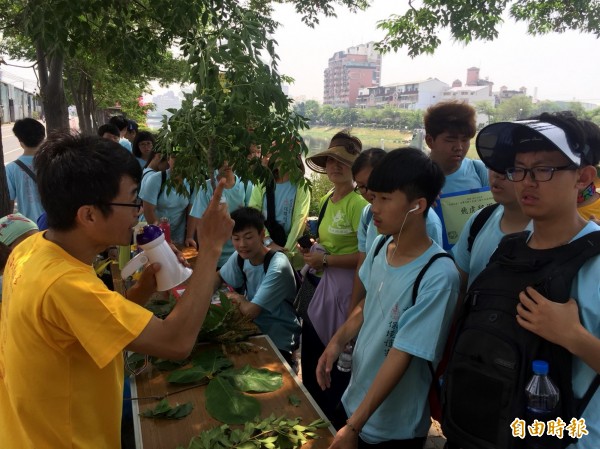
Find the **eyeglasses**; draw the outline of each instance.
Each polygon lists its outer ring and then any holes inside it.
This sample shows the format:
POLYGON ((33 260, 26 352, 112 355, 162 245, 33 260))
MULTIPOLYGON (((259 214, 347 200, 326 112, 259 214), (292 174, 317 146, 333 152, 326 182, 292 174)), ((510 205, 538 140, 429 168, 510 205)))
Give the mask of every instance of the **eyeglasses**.
POLYGON ((367 186, 365 185, 359 185, 357 184, 354 189, 354 191, 361 194, 365 194, 368 190, 367 186))
POLYGON ((131 207, 136 208, 138 213, 142 206, 142 199, 138 197, 133 203, 122 203, 112 202, 106 203, 107 205, 116 206, 131 207))
POLYGON ((528 172, 532 180, 539 182, 546 182, 551 180, 555 171, 571 170, 575 170, 578 168, 574 165, 570 164, 563 166, 556 167, 544 166, 540 166, 531 168, 515 167, 506 169, 506 173, 507 179, 513 182, 519 182, 524 180, 528 172))

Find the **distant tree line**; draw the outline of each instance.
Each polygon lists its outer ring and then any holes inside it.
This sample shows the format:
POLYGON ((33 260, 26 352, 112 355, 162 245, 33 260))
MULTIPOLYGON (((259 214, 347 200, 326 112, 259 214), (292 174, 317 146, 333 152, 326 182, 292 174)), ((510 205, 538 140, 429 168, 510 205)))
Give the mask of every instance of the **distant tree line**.
POLYGON ((346 127, 352 126, 403 129, 411 130, 415 128, 421 128, 423 125, 423 111, 415 110, 400 109, 389 106, 382 108, 335 108, 329 105, 322 105, 314 100, 309 100, 299 103, 295 103, 293 107, 296 113, 303 116, 309 120, 311 125, 346 127))
MULTIPOLYGON (((294 112, 306 118, 312 126, 326 126, 347 127, 351 126, 410 130, 423 127, 423 117, 424 111, 420 110, 399 109, 392 106, 387 106, 379 108, 335 108, 329 105, 322 105, 313 99, 293 104, 294 112)), ((523 95, 518 95, 494 105, 489 102, 479 102, 474 105, 478 112, 488 119, 480 122, 480 127, 492 122, 519 120, 538 115, 544 112, 572 111, 580 118, 592 120, 600 126, 600 107, 592 109, 586 109, 581 102, 542 101, 534 103, 530 97, 523 95)))

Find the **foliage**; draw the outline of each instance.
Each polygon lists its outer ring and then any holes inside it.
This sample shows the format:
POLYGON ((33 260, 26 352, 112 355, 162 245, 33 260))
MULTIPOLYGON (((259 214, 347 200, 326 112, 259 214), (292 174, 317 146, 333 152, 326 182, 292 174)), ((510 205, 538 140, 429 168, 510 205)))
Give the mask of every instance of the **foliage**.
POLYGON ((300 418, 288 419, 284 416, 276 417, 272 415, 264 420, 257 420, 245 423, 244 427, 232 429, 229 425, 223 425, 203 432, 198 436, 192 439, 187 449, 214 449, 226 447, 242 449, 250 449, 299 448, 310 439, 318 438, 317 430, 328 426, 328 423, 320 419, 316 420, 305 426, 300 424, 300 418))
POLYGON ((301 399, 296 395, 294 394, 292 394, 288 396, 289 403, 295 407, 299 407, 301 403, 301 399))
POLYGON ((238 390, 245 392, 271 392, 280 388, 283 384, 283 379, 281 374, 262 368, 254 368, 249 365, 239 369, 230 369, 221 373, 221 377, 229 380, 238 390))
POLYGON ((169 405, 167 398, 161 400, 154 409, 148 409, 140 413, 141 416, 156 419, 181 419, 189 415, 193 409, 193 404, 190 402, 183 404, 178 404, 173 407, 169 405))
POLYGON ((333 186, 331 182, 326 175, 317 173, 313 173, 311 176, 312 192, 311 197, 311 201, 309 211, 309 216, 319 216, 319 203, 322 197, 326 195, 330 191, 333 186))
POLYGON ((213 170, 227 161, 243 179, 259 180, 268 178, 271 174, 257 161, 247 162, 249 144, 256 143, 279 159, 282 169, 290 174, 292 182, 303 185, 305 181, 295 162, 298 155, 307 151, 297 131, 307 126, 303 118, 291 111, 291 101, 281 90, 281 83, 288 80, 277 72, 278 57, 275 52, 275 41, 271 38, 277 25, 270 17, 242 6, 235 0, 221 0, 219 8, 204 11, 201 18, 202 28, 193 28, 181 39, 181 48, 189 63, 189 82, 195 85, 195 91, 186 95, 180 110, 172 110, 173 115, 165 120, 159 135, 159 142, 166 153, 177 153, 178 163, 174 169, 196 187, 204 184, 204 180, 212 177, 213 170))
POLYGON ((600 36, 600 3, 596 1, 576 0, 567 2, 555 0, 551 1, 521 0, 511 2, 505 0, 422 0, 419 6, 414 6, 415 1, 409 1, 409 9, 402 15, 394 15, 378 23, 378 27, 386 32, 385 38, 378 44, 378 48, 383 51, 397 50, 405 46, 409 56, 413 57, 424 53, 429 54, 433 53, 441 43, 439 36, 441 29, 448 29, 453 39, 466 44, 476 40, 494 40, 498 35, 498 28, 503 21, 503 16, 506 11, 512 20, 526 22, 530 34, 534 35, 571 30, 575 30, 600 36))
POLYGON ((244 394, 232 385, 228 379, 222 376, 218 376, 210 381, 205 394, 206 401, 205 404, 207 412, 214 418, 227 424, 242 424, 257 418, 260 413, 261 407, 259 401, 255 398, 244 394))
POLYGON ((260 330, 252 320, 242 314, 239 310, 223 292, 219 292, 220 300, 220 305, 211 304, 204 321, 200 332, 198 336, 198 342, 206 342, 229 343, 240 341, 245 339, 250 336, 259 334, 260 330))
POLYGON ((219 351, 205 351, 192 358, 192 367, 178 370, 172 372, 167 379, 168 382, 181 384, 201 382, 206 379, 212 379, 221 371, 232 366, 234 364, 219 351))
POLYGON ((368 126, 379 128, 383 128, 403 130, 410 130, 423 127, 423 111, 419 110, 400 109, 390 106, 379 108, 334 108, 329 105, 321 105, 317 102, 313 100, 299 103, 293 105, 294 111, 298 114, 304 116, 312 126, 316 125, 341 127, 368 126))

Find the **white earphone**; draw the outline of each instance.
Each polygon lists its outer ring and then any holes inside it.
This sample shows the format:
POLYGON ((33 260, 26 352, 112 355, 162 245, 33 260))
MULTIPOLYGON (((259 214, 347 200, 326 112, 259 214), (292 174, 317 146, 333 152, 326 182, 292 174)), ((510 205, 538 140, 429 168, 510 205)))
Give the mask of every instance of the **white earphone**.
POLYGON ((418 203, 417 205, 408 211, 408 213, 413 212, 420 209, 420 205, 418 203))

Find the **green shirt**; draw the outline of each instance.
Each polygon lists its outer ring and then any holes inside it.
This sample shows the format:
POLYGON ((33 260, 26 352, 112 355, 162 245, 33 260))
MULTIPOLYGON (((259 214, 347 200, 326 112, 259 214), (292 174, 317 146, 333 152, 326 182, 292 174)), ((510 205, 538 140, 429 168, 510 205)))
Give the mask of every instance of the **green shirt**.
MULTIPOLYGON (((358 246, 357 231, 359 227, 362 210, 366 206, 367 202, 360 194, 352 191, 336 203, 334 203, 329 199, 325 213, 319 227, 319 242, 329 253, 337 255, 352 254, 358 252, 358 246)), ((329 193, 320 200, 320 208, 329 195, 329 193)))

